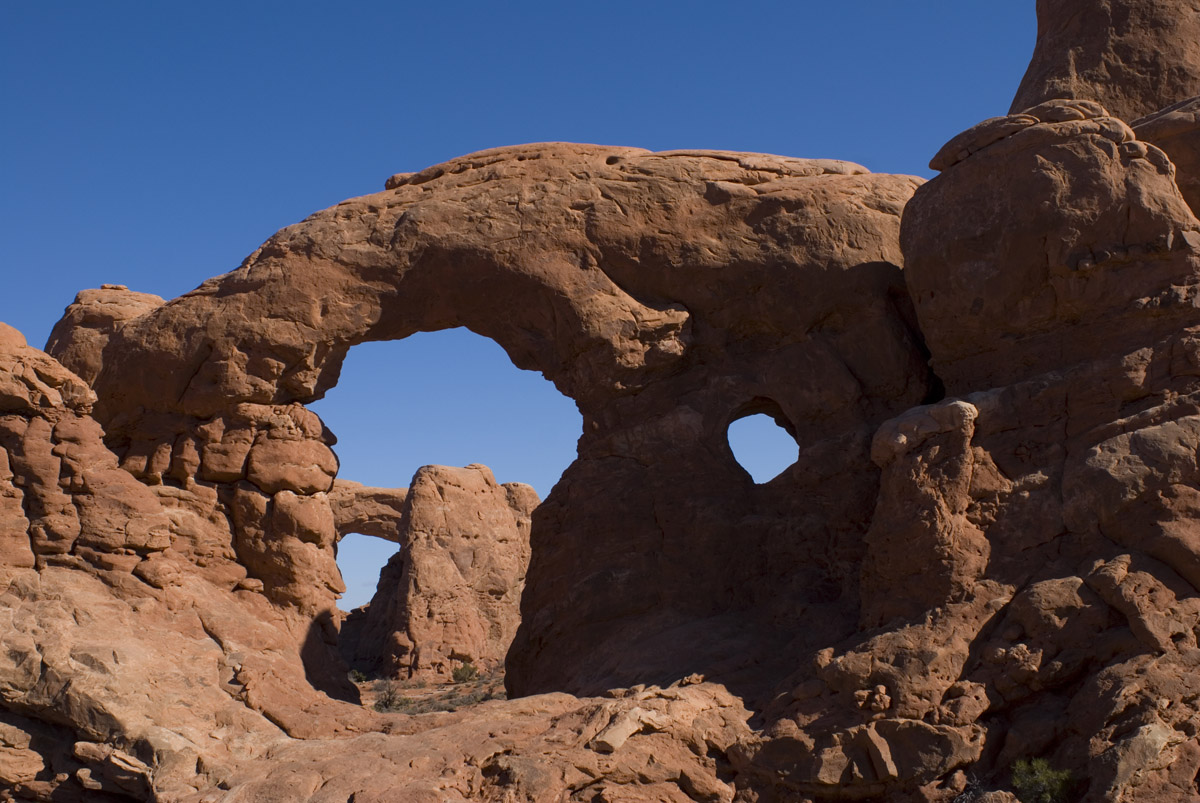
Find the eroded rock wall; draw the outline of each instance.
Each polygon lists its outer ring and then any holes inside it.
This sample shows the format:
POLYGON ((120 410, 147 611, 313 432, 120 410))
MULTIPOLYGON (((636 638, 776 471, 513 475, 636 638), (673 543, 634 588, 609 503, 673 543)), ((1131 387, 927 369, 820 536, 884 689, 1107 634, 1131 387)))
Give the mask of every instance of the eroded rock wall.
MULTIPOLYGON (((357 706, 333 701, 313 687, 339 690, 332 630, 295 610, 270 605, 239 562, 228 520, 213 488, 194 482, 189 488, 144 484, 119 467, 117 457, 103 444, 103 429, 89 414, 95 397, 84 382, 7 326, 0 325, 0 605, 3 616, 0 658, 0 794, 23 800, 172 800, 219 783, 235 764, 257 758, 288 736, 361 729, 362 711, 357 706)), ((340 690, 352 692, 342 677, 340 690)))
POLYGON ((1192 97, 1136 120, 1131 125, 1139 139, 1157 146, 1165 152, 1177 169, 1176 180, 1180 191, 1194 213, 1200 212, 1200 97, 1192 97))
POLYGON ((1195 680, 1200 579, 1188 503, 1196 483, 1193 434, 1200 371, 1191 355, 1200 318, 1190 300, 1200 282, 1200 239, 1167 157, 1093 103, 1057 101, 982 124, 952 141, 933 161, 944 172, 919 190, 906 210, 902 235, 908 281, 935 368, 953 398, 905 413, 877 430, 871 455, 884 474, 863 562, 862 626, 863 640, 817 656, 814 675, 779 704, 747 771, 781 779, 798 759, 808 780, 783 787, 829 797, 874 794, 948 775, 955 764, 999 776, 1019 758, 1041 755, 1075 771, 1080 793, 1104 800, 1187 800, 1195 796, 1199 751, 1195 680), (786 753, 779 738, 797 744, 786 753))

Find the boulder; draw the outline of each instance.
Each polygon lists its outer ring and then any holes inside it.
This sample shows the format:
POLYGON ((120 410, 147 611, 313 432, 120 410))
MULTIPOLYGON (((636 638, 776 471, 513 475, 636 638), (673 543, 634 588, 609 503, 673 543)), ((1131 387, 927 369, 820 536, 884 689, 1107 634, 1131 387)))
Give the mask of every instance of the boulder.
POLYGON ((90 383, 96 378, 102 365, 102 354, 110 336, 125 322, 134 319, 163 304, 164 300, 156 295, 131 291, 124 285, 105 284, 100 288, 80 291, 53 329, 45 350, 74 373, 90 383))
POLYGON ((917 191, 906 211, 901 237, 906 256, 906 276, 935 369, 951 395, 1005 385, 1091 359, 1128 353, 1131 345, 1145 345, 1193 323, 1200 250, 1200 226, 1175 184, 1175 169, 1162 149, 1137 140, 1131 129, 1093 102, 1051 101, 1017 115, 1023 125, 997 140, 990 120, 956 137, 935 156, 931 166, 944 172, 917 191))

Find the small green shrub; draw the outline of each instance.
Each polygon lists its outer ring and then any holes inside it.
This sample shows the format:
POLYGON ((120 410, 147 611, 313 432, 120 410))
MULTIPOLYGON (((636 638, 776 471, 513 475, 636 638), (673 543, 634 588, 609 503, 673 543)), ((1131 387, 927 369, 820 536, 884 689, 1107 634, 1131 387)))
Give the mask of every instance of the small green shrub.
POLYGON ((454 682, 459 683, 469 682, 475 680, 479 677, 479 672, 477 668, 473 663, 468 661, 456 666, 452 671, 452 678, 454 682))
POLYGON ((399 711, 411 705, 413 701, 403 695, 401 687, 393 681, 387 680, 382 680, 377 682, 374 688, 376 692, 376 699, 374 705, 375 711, 386 712, 399 711))
POLYGON ((1042 758, 1017 760, 1012 768, 1012 786, 1015 793, 1022 803, 1066 803, 1068 795, 1073 784, 1072 776, 1070 770, 1054 770, 1047 760, 1042 758))
POLYGON ((352 683, 362 683, 367 681, 368 679, 367 675, 358 669, 352 669, 349 673, 349 678, 352 683))

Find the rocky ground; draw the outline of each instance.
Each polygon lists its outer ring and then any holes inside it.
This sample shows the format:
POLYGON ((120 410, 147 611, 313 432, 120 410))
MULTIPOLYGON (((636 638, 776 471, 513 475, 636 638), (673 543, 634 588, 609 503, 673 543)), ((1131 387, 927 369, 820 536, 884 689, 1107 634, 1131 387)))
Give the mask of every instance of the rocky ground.
MULTIPOLYGON (((432 684, 423 680, 395 680, 386 677, 373 679, 351 672, 351 681, 355 683, 363 706, 384 713, 420 714, 441 711, 453 712, 491 700, 506 699, 502 673, 479 675, 477 670, 473 673, 464 673, 463 680, 432 684)), ((474 667, 473 663, 465 666, 474 667)))

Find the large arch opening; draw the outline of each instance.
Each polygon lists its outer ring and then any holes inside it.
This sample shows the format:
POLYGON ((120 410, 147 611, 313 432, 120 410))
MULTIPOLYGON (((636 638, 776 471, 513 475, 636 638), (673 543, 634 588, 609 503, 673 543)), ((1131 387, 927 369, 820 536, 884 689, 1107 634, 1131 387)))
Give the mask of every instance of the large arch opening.
MULTIPOLYGON (((532 486, 543 500, 576 455, 576 444, 582 430, 582 418, 575 404, 537 373, 516 368, 498 343, 463 328, 417 333, 400 341, 360 343, 349 351, 336 386, 322 399, 309 404, 339 440, 334 449, 340 461, 339 478, 381 488, 406 488, 418 468, 427 465, 465 466, 477 462, 490 467, 498 483, 521 482, 532 486)), ((381 568, 397 550, 397 544, 369 535, 347 534, 339 545, 338 562, 347 589, 338 606, 346 612, 367 603, 375 591, 381 568)))

